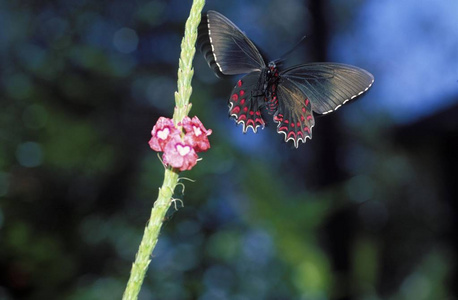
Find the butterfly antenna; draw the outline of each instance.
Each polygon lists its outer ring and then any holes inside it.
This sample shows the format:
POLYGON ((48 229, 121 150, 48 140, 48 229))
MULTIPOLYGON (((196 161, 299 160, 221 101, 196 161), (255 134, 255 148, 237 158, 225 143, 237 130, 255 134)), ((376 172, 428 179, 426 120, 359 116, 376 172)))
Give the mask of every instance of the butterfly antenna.
POLYGON ((307 36, 305 34, 294 46, 294 47, 285 53, 277 59, 275 61, 276 64, 280 63, 286 60, 286 57, 290 54, 295 50, 296 50, 301 43, 305 40, 307 36))

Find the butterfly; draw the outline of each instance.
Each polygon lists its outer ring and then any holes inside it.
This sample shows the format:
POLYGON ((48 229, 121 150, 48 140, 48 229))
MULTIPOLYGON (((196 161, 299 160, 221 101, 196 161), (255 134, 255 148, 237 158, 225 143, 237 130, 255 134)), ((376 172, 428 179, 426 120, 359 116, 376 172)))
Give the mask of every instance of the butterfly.
POLYGON ((215 11, 209 11, 203 14, 201 22, 199 26, 198 45, 208 64, 218 77, 247 74, 237 81, 229 99, 229 115, 234 118, 237 124, 242 124, 244 134, 249 127, 256 133, 258 127, 264 128, 265 124, 261 110, 266 109, 277 125, 277 132, 284 135, 285 142, 292 141, 297 149, 300 142, 306 143, 307 138, 312 139, 312 129, 315 124, 313 113, 326 114, 336 110, 344 104, 367 91, 372 85, 374 81, 373 75, 358 67, 338 63, 318 62, 297 65, 283 70, 279 70, 279 59, 267 63, 253 42, 233 23, 223 15, 215 11))

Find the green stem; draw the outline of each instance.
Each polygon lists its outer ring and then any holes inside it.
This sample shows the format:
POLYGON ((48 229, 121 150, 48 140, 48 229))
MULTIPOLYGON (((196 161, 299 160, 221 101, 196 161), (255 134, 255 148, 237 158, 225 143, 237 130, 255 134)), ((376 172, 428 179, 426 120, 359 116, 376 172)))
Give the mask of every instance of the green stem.
MULTIPOLYGON (((159 234, 165 215, 169 208, 172 202, 172 197, 177 184, 179 171, 174 169, 166 168, 163 183, 156 200, 152 209, 150 218, 145 228, 143 237, 138 250, 135 261, 132 266, 130 277, 123 296, 122 300, 133 300, 137 299, 147 270, 150 262, 152 253, 157 243, 159 234)), ((173 117, 175 124, 179 123, 189 112, 191 108, 189 101, 192 91, 191 83, 194 71, 192 67, 192 62, 196 51, 195 46, 197 38, 197 28, 200 22, 201 16, 201 12, 206 0, 194 0, 191 8, 190 15, 186 21, 185 32, 181 45, 181 52, 179 62, 177 89, 175 93, 175 99, 176 105, 173 117)))
POLYGON ((125 300, 132 300, 137 299, 139 293, 149 264, 151 260, 151 254, 157 243, 160 230, 166 213, 170 206, 172 196, 178 180, 178 173, 172 170, 166 169, 163 184, 159 191, 158 197, 151 212, 151 216, 145 228, 143 237, 138 250, 135 261, 132 266, 131 273, 127 286, 122 299, 125 300))

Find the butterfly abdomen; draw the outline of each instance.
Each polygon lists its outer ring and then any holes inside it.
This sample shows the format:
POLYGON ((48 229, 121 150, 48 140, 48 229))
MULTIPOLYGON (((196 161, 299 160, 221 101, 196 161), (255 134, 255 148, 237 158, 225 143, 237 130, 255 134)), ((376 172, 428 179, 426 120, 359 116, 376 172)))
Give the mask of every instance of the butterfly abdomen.
POLYGON ((275 63, 271 62, 266 70, 266 77, 265 100, 265 104, 268 112, 271 116, 277 111, 279 102, 277 95, 277 87, 280 78, 275 63))

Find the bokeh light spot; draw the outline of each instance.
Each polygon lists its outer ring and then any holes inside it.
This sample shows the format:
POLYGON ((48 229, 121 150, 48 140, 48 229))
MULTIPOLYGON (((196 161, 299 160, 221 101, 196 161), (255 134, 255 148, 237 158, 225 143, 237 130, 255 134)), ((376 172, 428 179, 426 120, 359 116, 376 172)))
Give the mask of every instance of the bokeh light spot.
POLYGON ((137 33, 133 30, 129 28, 122 28, 115 32, 113 39, 113 44, 115 47, 119 52, 128 54, 136 50, 138 45, 139 39, 137 33))
POLYGON ((27 167, 36 167, 42 164, 43 158, 43 152, 41 147, 38 143, 32 142, 27 142, 20 144, 17 148, 16 153, 16 157, 18 161, 22 166, 27 167))
POLYGON ((374 184, 371 179, 367 176, 363 175, 359 175, 354 177, 350 179, 346 186, 346 190, 348 195, 351 200, 356 202, 361 203, 368 200, 373 197, 374 184))
POLYGON ((175 88, 175 82, 166 77, 159 77, 151 80, 146 88, 146 94, 148 101, 158 108, 165 109, 169 109, 173 107, 173 101, 172 96, 175 88))

